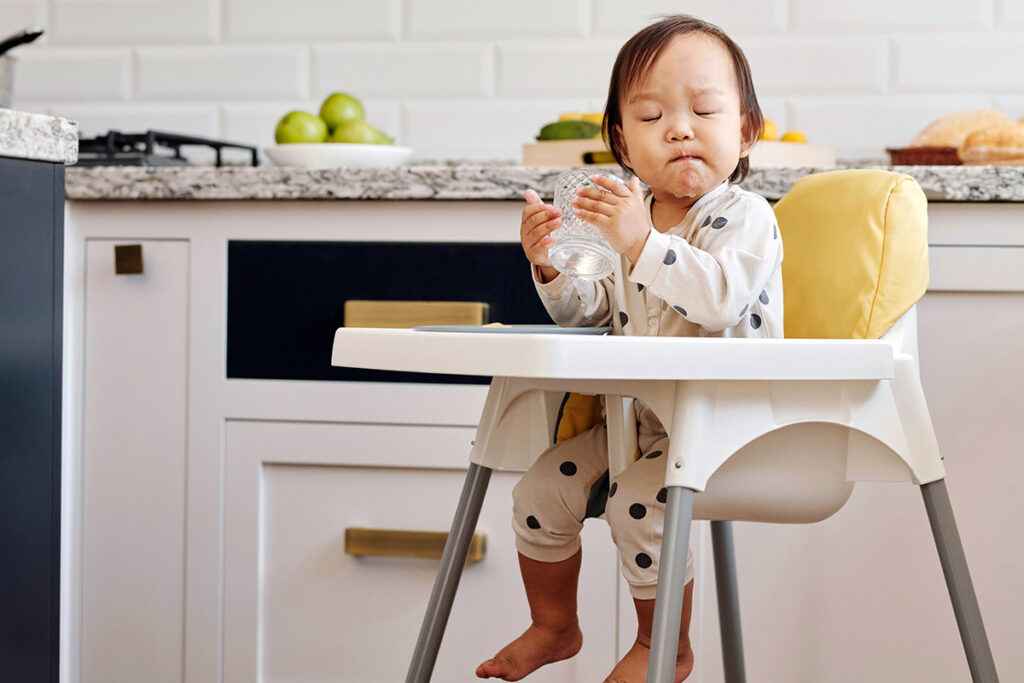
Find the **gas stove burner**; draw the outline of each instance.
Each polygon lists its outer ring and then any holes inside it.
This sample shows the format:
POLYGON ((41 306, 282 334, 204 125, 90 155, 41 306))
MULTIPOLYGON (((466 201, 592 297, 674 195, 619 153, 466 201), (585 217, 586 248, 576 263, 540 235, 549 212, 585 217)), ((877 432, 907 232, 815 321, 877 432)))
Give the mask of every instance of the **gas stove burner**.
POLYGON ((127 134, 115 131, 93 138, 79 140, 79 154, 77 166, 105 166, 114 165, 137 166, 184 166, 188 163, 181 153, 181 146, 200 146, 212 148, 215 152, 217 168, 222 166, 222 149, 227 148, 247 150, 251 153, 252 166, 259 166, 257 147, 192 136, 187 136, 151 130, 140 134, 127 134))

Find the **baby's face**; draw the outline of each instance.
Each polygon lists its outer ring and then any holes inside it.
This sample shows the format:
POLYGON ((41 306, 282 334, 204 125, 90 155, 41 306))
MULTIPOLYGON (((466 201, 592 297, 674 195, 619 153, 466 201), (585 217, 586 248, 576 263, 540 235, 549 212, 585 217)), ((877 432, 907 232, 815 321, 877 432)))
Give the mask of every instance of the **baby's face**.
POLYGON ((718 40, 704 34, 697 33, 675 38, 655 61, 646 77, 627 91, 620 105, 623 123, 622 131, 627 160, 638 176, 651 187, 657 201, 680 201, 688 206, 729 177, 742 156, 746 155, 738 82, 729 52, 718 40))

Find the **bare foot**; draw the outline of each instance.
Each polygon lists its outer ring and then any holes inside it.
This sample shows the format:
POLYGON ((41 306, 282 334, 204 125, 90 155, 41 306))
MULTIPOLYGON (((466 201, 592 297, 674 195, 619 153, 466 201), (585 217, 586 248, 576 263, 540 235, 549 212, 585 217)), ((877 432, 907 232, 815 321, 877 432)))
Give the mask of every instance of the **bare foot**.
POLYGON ((475 671, 478 678, 497 678, 507 681, 518 681, 543 665, 570 658, 580 651, 582 644, 582 633, 576 624, 562 632, 543 627, 532 625, 518 638, 507 645, 492 658, 482 663, 475 671))
MULTIPOLYGON (((649 641, 644 644, 638 640, 617 664, 604 683, 644 683, 647 679, 648 664, 650 655, 649 641)), ((694 657, 692 649, 687 639, 685 646, 685 652, 678 653, 674 679, 675 683, 680 683, 690 675, 694 665, 694 657)))

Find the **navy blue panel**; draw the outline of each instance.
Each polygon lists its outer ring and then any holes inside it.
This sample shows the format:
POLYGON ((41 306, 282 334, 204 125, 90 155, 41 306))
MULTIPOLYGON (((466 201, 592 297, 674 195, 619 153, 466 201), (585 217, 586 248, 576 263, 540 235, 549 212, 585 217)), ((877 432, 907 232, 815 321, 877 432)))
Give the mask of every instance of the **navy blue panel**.
POLYGON ((231 241, 228 250, 228 314, 227 373, 229 378, 318 380, 486 383, 490 378, 373 371, 332 367, 330 363, 334 331, 343 324, 344 302, 349 299, 395 300, 478 301, 488 303, 490 321, 508 324, 551 324, 550 320, 533 287, 528 264, 519 243, 416 243, 231 241))
POLYGON ((61 372, 61 319, 64 168, 55 164, 0 158, 0 681, 58 681, 60 472, 61 372))

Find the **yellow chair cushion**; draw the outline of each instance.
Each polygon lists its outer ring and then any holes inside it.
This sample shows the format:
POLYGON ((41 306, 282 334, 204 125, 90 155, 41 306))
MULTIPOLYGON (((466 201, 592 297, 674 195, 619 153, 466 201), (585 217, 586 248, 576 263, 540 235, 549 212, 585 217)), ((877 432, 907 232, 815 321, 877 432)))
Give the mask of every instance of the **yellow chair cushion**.
POLYGON ((842 338, 865 339, 881 337, 925 292, 929 278, 927 250, 927 201, 919 185, 910 176, 883 170, 841 170, 803 176, 775 206, 785 254, 782 271, 785 308, 785 331, 788 338, 842 338))
POLYGON ((571 392, 566 394, 561 407, 556 426, 555 442, 559 443, 563 441, 586 431, 602 420, 602 404, 598 395, 587 395, 571 392))

